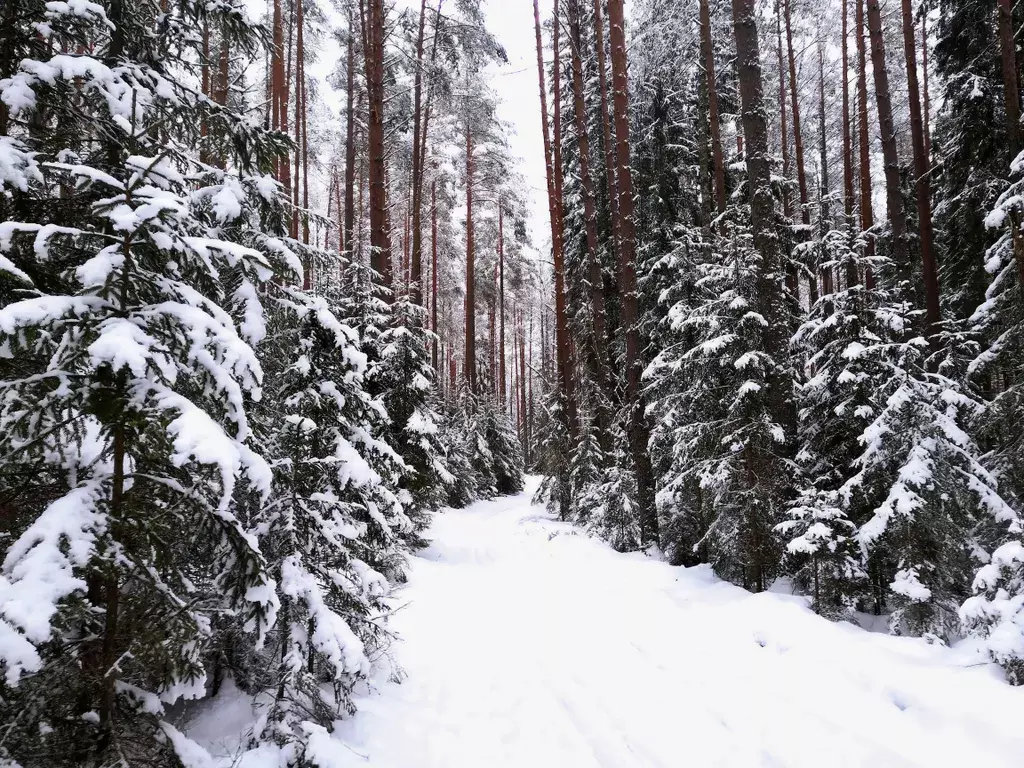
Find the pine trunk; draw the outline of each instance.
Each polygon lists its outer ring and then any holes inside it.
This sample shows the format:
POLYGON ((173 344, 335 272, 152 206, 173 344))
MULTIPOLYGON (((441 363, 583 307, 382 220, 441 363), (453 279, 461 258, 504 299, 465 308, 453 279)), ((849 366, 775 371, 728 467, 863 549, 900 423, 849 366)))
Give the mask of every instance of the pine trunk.
POLYGON ((465 353, 464 368, 467 384, 472 393, 477 393, 476 368, 475 294, 475 262, 473 216, 473 148, 470 118, 467 108, 465 131, 466 129, 466 202, 467 206, 466 225, 466 285, 465 308, 465 353))
POLYGON ((596 398, 595 415, 597 436, 603 450, 610 450, 609 415, 605 406, 606 397, 610 395, 607 371, 606 334, 606 315, 603 274, 599 258, 595 195, 589 157, 590 151, 585 102, 582 57, 582 41, 580 0, 573 0, 570 10, 571 53, 575 127, 577 136, 580 180, 583 194, 590 304, 592 318, 591 335, 588 346, 589 365, 594 382, 604 396, 596 398))
POLYGON ((431 311, 432 315, 431 326, 434 336, 432 347, 432 362, 434 370, 438 372, 438 313, 437 309, 438 291, 437 213, 436 190, 436 182, 432 182, 431 191, 431 221, 432 237, 431 241, 432 261, 432 292, 431 311))
MULTIPOLYGON (((792 207, 788 184, 791 174, 791 170, 789 150, 789 138, 786 96, 786 70, 784 62, 783 45, 781 0, 775 0, 775 12, 777 47, 777 60, 779 81, 778 94, 781 136, 782 172, 786 184, 783 188, 782 194, 784 215, 788 218, 792 218, 792 207)), ((791 290, 795 290, 791 284, 791 290)))
POLYGON ((641 365, 636 262, 635 215, 631 170, 627 57, 623 0, 608 0, 608 17, 611 54, 620 226, 619 288, 622 306, 622 322, 625 338, 626 393, 629 411, 629 440, 636 478, 642 542, 648 544, 658 542, 658 523, 655 505, 652 472, 647 447, 648 432, 642 393, 640 389, 641 365))
POLYGON ((720 122, 713 46, 711 36, 711 24, 709 0, 700 0, 700 10, 701 46, 703 55, 708 102, 713 168, 714 192, 718 214, 724 213, 727 205, 727 192, 725 184, 725 174, 720 122))
POLYGON ((791 0, 784 0, 786 37, 787 44, 791 102, 796 166, 801 209, 801 221, 806 226, 810 225, 809 195, 804 158, 797 78, 797 73, 795 53, 793 46, 792 25, 790 8, 791 0))
MULTIPOLYGON (((777 277, 782 261, 775 215, 775 201, 771 186, 771 173, 756 14, 756 0, 732 0, 732 5, 743 131, 746 145, 746 160, 753 244, 760 257, 756 284, 757 310, 773 330, 764 334, 762 341, 763 349, 772 359, 782 360, 787 351, 777 330, 781 324, 780 311, 786 304, 777 277)), ((771 523, 774 507, 781 502, 781 480, 776 473, 778 445, 765 446, 758 441, 749 443, 744 449, 747 480, 750 490, 758 489, 760 500, 749 512, 749 575, 745 579, 756 592, 767 588, 768 546, 758 533, 771 523)), ((766 375, 770 385, 768 415, 775 424, 788 425, 792 422, 790 398, 791 383, 785 380, 781 372, 775 371, 766 375)))
POLYGON ((923 13, 921 28, 923 93, 923 121, 925 148, 925 156, 931 166, 931 140, 930 117, 929 78, 927 23, 927 13, 923 13))
POLYGON ((843 167, 844 213, 848 222, 852 221, 853 214, 854 190, 853 165, 849 87, 848 22, 848 0, 842 0, 841 78, 842 96, 843 161, 843 167))
POLYGON ((355 141, 355 60, 354 15, 349 4, 348 20, 349 26, 347 45, 346 127, 346 153, 344 207, 344 241, 347 245, 351 256, 354 242, 355 207, 356 150, 355 141))
POLYGON ((1020 88, 1018 82, 1018 72, 1016 59, 1013 14, 1013 5, 1011 0, 998 0, 998 10, 997 14, 999 42, 1001 58, 1005 106, 1007 138, 1011 160, 1021 151, 1020 102, 1020 88))
POLYGON ((421 0, 420 14, 416 47, 413 106, 414 115, 411 180, 412 210, 412 234, 410 276, 410 301, 418 306, 422 302, 421 279, 422 232, 421 227, 421 198, 422 190, 420 182, 423 160, 423 148, 421 144, 423 66, 425 27, 427 0, 421 0))
POLYGON ((611 250, 614 261, 618 264, 621 236, 619 230, 618 195, 616 176, 615 148, 608 93, 608 85, 602 0, 594 0, 595 34, 595 46, 597 54, 602 125, 602 131, 609 209, 612 237, 611 250))
POLYGON ((933 345, 937 344, 940 330, 940 286, 934 246, 929 165, 925 143, 922 109, 918 87, 915 36, 911 0, 902 0, 902 17, 914 160, 915 184, 923 281, 924 285, 927 331, 933 345))
POLYGON ((824 55, 823 47, 819 44, 818 50, 819 66, 819 120, 820 154, 819 221, 819 233, 822 244, 822 263, 821 268, 823 295, 829 295, 834 291, 833 268, 824 264, 826 256, 824 248, 824 238, 830 228, 829 181, 826 121, 825 82, 824 55))
POLYGON ((384 135, 384 56, 383 52, 384 28, 383 0, 369 0, 369 16, 365 18, 364 37, 366 43, 365 62, 368 104, 368 121, 370 214, 370 264, 379 282, 387 288, 392 287, 391 242, 387 206, 386 157, 384 135))
MULTIPOLYGON (((568 330, 564 284, 564 269, 562 245, 562 227, 559 190, 560 168, 556 167, 560 159, 553 154, 548 122, 547 100, 543 64, 543 51, 538 0, 534 0, 535 28, 542 123, 545 153, 554 269, 556 348, 559 387, 565 402, 563 417, 567 431, 571 434, 575 434, 576 418, 568 330)), ((558 71, 556 46, 556 73, 558 71)), ((559 97, 556 90, 556 104, 559 97)))
MULTIPOLYGON (((864 11, 864 0, 853 0, 857 3, 855 17, 858 64, 858 126, 861 226, 862 232, 867 233, 874 228, 872 198, 872 184, 870 166, 870 144, 868 126, 867 69, 864 11)), ((866 257, 870 259, 874 254, 874 235, 869 233, 866 237, 866 257)), ((874 288, 873 272, 870 266, 865 269, 864 280, 868 291, 874 288)))
POLYGON ((506 360, 505 337, 505 289, 503 212, 499 203, 498 269, 499 279, 498 291, 499 303, 499 330, 498 334, 499 342, 498 358, 499 398, 499 404, 504 408, 506 401, 506 360))
POLYGON ((891 245, 892 256, 900 276, 910 278, 910 262, 907 238, 907 222, 901 187, 900 171, 888 76, 886 66, 882 23, 878 0, 867 0, 867 17, 871 48, 876 100, 883 153, 887 209, 892 240, 891 245))
POLYGON ((528 426, 526 404, 526 393, 525 326, 524 319, 520 315, 519 352, 519 408, 522 425, 521 431, 524 454, 528 443, 528 426))

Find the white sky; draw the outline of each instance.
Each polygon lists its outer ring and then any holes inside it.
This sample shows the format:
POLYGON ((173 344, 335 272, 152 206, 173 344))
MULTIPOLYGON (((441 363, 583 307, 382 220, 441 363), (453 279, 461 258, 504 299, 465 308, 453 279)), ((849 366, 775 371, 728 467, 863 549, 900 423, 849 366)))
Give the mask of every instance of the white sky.
MULTIPOLYGON (((532 204, 529 224, 534 242, 538 247, 550 239, 547 206, 545 168, 536 57, 536 48, 532 0, 488 0, 485 6, 487 26, 505 48, 510 64, 494 69, 490 74, 493 87, 501 99, 498 112, 500 118, 510 123, 514 129, 510 139, 512 154, 520 158, 519 170, 530 187, 532 204)), ((550 13, 545 14, 542 8, 542 22, 550 13)))

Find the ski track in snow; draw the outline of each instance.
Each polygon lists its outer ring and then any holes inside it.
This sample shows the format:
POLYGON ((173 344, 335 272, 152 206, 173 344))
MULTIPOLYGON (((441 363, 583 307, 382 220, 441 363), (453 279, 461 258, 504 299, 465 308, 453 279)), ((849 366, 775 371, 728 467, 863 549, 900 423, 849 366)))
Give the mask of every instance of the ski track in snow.
POLYGON ((372 691, 358 697, 359 714, 337 725, 334 737, 342 741, 328 768, 661 768, 665 766, 809 768, 935 766, 999 768, 1024 765, 1024 689, 1011 688, 969 648, 943 649, 916 639, 888 637, 815 617, 800 598, 772 593, 755 596, 715 578, 707 568, 679 569, 641 555, 621 555, 529 503, 538 478, 531 478, 526 493, 437 514, 430 534, 433 544, 412 560, 409 584, 396 594, 393 627, 402 640, 393 650, 407 677, 400 685, 379 680, 372 691))

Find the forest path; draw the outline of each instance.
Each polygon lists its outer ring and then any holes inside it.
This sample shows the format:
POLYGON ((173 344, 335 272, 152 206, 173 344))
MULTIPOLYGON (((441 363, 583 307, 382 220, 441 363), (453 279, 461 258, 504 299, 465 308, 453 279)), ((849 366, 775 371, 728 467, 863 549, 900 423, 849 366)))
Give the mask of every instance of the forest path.
POLYGON ((383 683, 378 692, 359 698, 360 714, 340 725, 335 735, 349 746, 338 750, 337 765, 382 768, 606 768, 799 766, 809 768, 849 766, 1020 766, 1024 748, 1024 690, 1007 687, 989 666, 973 664, 959 652, 824 621, 806 609, 801 599, 777 594, 752 595, 716 579, 704 568, 682 570, 640 555, 623 555, 555 520, 529 500, 538 480, 532 477, 525 493, 438 514, 430 534, 434 544, 413 560, 409 583, 396 597, 397 656, 408 675, 401 685, 383 683))

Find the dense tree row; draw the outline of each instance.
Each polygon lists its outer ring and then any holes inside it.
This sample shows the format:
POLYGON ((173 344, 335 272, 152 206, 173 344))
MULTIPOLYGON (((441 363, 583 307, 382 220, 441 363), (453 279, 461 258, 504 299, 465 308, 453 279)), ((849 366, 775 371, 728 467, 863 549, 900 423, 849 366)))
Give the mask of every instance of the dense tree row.
POLYGON ((540 73, 542 94, 553 101, 548 157, 555 286, 557 385, 546 402, 549 421, 538 425, 545 494, 569 516, 626 550, 658 546, 675 564, 710 564, 720 575, 757 592, 788 576, 825 616, 888 615, 891 630, 946 641, 973 632, 1015 683, 1024 680, 1024 558, 1022 554, 1021 396, 1024 235, 1021 230, 1019 10, 1007 0, 772 2, 637 0, 627 39, 621 0, 558 0, 550 11, 554 65, 540 73))
MULTIPOLYGON (((521 489, 523 458, 502 378, 473 358, 474 255, 486 305, 506 316, 506 287, 518 292, 524 281, 522 203, 491 94, 475 82, 478 70, 501 54, 473 1, 400 13, 378 0, 342 3, 343 27, 333 30, 317 3, 274 0, 264 24, 252 22, 242 2, 72 3, 15 0, 0 9, 0 541, 0 763, 22 766, 198 766, 203 752, 175 726, 186 702, 216 694, 227 677, 260 702, 261 716, 245 748, 262 750, 282 765, 322 766, 323 733, 353 706, 351 692, 388 648, 389 586, 403 578, 406 554, 420 545, 430 509, 521 489), (335 121, 307 66, 331 34, 344 52, 333 81, 344 93, 345 113, 335 121), (464 376, 444 376, 457 348, 452 322, 461 313, 468 319, 464 376), (464 244, 457 199, 470 200, 464 244)), ((517 319, 521 364, 516 381, 524 382, 526 336, 517 319)))

